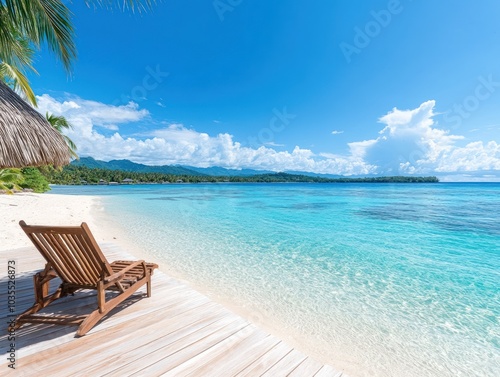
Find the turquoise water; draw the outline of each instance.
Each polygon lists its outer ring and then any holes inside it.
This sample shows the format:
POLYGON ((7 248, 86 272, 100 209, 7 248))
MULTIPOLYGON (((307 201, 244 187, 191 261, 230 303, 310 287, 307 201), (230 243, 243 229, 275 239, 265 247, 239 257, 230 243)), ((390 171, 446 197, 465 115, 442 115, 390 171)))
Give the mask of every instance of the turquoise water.
POLYGON ((164 261, 163 265, 172 275, 183 278, 213 297, 229 305, 263 327, 272 328, 288 342, 329 362, 353 376, 500 376, 500 184, 444 184, 235 184, 54 187, 52 193, 103 195, 106 211, 149 253, 164 261))

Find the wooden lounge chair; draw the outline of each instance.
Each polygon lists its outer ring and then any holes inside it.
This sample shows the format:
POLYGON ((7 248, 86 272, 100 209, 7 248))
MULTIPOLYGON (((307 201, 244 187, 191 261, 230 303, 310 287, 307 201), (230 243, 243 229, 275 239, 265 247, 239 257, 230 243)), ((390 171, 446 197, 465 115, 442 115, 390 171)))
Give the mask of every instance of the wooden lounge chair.
POLYGON ((35 303, 32 307, 17 317, 14 330, 26 323, 40 323, 70 325, 80 324, 76 336, 83 336, 101 319, 120 303, 129 297, 143 285, 147 283, 147 296, 151 297, 151 276, 158 265, 151 263, 146 263, 142 260, 136 261, 116 261, 110 264, 106 259, 85 222, 79 226, 28 226, 24 221, 20 221, 20 225, 47 262, 44 270, 34 275, 35 303), (59 298, 72 294, 81 289, 92 289, 97 291, 97 309, 86 316, 48 315, 34 314, 59 298), (58 276, 63 282, 56 291, 49 295, 49 281, 58 276), (106 290, 118 291, 116 296, 106 301, 106 290))

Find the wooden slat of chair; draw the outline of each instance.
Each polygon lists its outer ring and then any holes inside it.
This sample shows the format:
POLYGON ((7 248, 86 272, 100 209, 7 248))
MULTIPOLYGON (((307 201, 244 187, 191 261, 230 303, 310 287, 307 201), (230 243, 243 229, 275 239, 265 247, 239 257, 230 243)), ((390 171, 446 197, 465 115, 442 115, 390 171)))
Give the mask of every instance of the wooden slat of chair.
POLYGON ((81 282, 91 282, 96 280, 91 278, 93 277, 88 274, 86 265, 82 260, 81 256, 76 250, 71 242, 71 235, 58 234, 59 242, 64 244, 66 249, 70 252, 71 258, 73 261, 75 271, 81 280, 81 282))
POLYGON ((99 277, 99 275, 102 269, 102 265, 100 260, 99 259, 95 254, 96 253, 85 253, 85 250, 89 250, 91 247, 87 242, 83 236, 83 234, 78 234, 80 235, 75 235, 75 241, 78 246, 78 248, 83 251, 81 252, 87 255, 88 259, 96 273, 99 277))
POLYGON ((67 245, 72 248, 74 255, 78 257, 82 268, 85 272, 88 280, 92 281, 96 281, 99 277, 99 272, 97 264, 93 265, 86 254, 85 254, 76 241, 78 236, 74 235, 65 235, 67 238, 67 245))
POLYGON ((74 259, 70 253, 68 253, 69 250, 63 245, 61 243, 60 235, 48 234, 43 234, 42 237, 44 237, 56 252, 56 253, 60 258, 61 264, 53 267, 57 270, 64 267, 69 274, 71 283, 85 284, 85 280, 80 271, 74 259))
POLYGON ((112 275, 112 270, 109 263, 104 255, 101 250, 93 236, 87 224, 82 222, 81 227, 83 230, 83 237, 86 241, 88 245, 88 249, 92 251, 97 261, 104 264, 105 272, 112 275))
MULTIPOLYGON (((54 266, 59 264, 59 258, 51 252, 51 246, 47 242, 42 236, 38 234, 31 233, 27 235, 45 259, 49 263, 54 266)), ((63 268, 58 271, 59 276, 64 280, 70 280, 69 273, 63 268)))
POLYGON ((72 271, 75 277, 75 279, 79 279, 80 284, 97 281, 97 277, 91 277, 86 275, 84 266, 80 260, 80 255, 72 246, 71 242, 68 242, 68 238, 74 235, 57 234, 57 238, 55 235, 51 235, 57 242, 57 247, 61 249, 61 253, 65 258, 67 266, 71 266, 72 271), (66 250, 70 252, 70 254, 65 254, 66 250))

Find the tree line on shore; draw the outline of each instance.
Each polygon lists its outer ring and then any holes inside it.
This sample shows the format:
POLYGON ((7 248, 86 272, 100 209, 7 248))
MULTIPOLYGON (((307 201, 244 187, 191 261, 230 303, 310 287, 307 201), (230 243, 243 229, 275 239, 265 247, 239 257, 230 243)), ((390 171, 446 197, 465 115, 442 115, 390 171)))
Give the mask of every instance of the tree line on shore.
POLYGON ((209 183, 231 182, 238 183, 252 182, 271 183, 291 182, 314 183, 434 183, 439 181, 436 177, 400 176, 376 177, 352 178, 347 177, 333 178, 327 178, 315 176, 283 173, 275 173, 261 174, 249 176, 219 176, 197 175, 175 175, 171 174, 134 172, 118 170, 111 170, 69 165, 61 170, 53 169, 46 169, 41 172, 49 183, 55 184, 68 185, 94 184, 114 182, 121 183, 126 180, 132 183, 209 183))
POLYGON ((332 178, 295 174, 281 173, 270 173, 247 176, 219 176, 197 175, 178 175, 158 173, 147 173, 102 169, 71 165, 58 169, 48 166, 38 168, 32 167, 17 170, 22 174, 11 174, 2 178, 0 172, 0 190, 9 192, 25 189, 40 193, 50 190, 49 184, 70 185, 87 185, 108 184, 112 182, 120 184, 127 183, 131 184, 162 183, 292 183, 415 183, 435 183, 439 182, 438 178, 431 176, 424 177, 416 176, 396 176, 353 178, 346 177, 332 178))

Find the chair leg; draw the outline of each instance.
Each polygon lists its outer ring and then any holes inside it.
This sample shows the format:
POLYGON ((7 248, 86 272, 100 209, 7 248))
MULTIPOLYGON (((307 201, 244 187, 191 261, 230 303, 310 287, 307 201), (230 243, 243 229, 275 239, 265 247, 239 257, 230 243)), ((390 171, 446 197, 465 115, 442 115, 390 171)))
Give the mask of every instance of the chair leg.
POLYGON ((99 308, 94 311, 85 318, 85 319, 80 325, 76 333, 76 336, 79 337, 83 336, 99 322, 108 312, 108 310, 106 310, 102 312, 101 313, 99 308))
POLYGON ((151 275, 149 275, 147 281, 146 286, 147 284, 147 297, 151 297, 151 275))
POLYGON ((23 318, 28 315, 35 314, 40 310, 47 306, 54 301, 64 296, 62 293, 63 290, 60 286, 53 294, 40 300, 37 300, 34 305, 19 315, 17 317, 15 321, 15 326, 11 329, 15 330, 19 329, 24 323, 29 323, 29 321, 23 323, 23 318))
POLYGON ((80 325, 76 334, 77 337, 83 336, 94 326, 106 315, 118 305, 129 297, 133 294, 143 285, 148 283, 148 278, 143 278, 134 284, 125 291, 107 302, 104 302, 105 296, 105 291, 98 290, 98 308, 87 316, 84 321, 80 325))
POLYGON ((23 325, 23 318, 28 315, 36 313, 57 299, 66 295, 61 285, 52 295, 48 294, 49 290, 50 280, 56 277, 53 271, 51 270, 50 265, 46 265, 45 269, 41 272, 38 273, 33 276, 35 299, 33 306, 17 316, 13 330, 16 330, 23 325))

